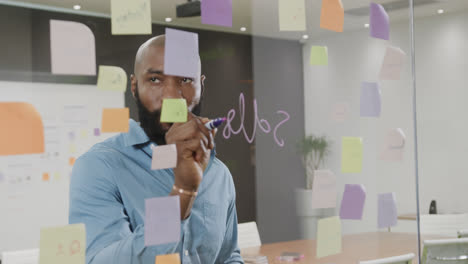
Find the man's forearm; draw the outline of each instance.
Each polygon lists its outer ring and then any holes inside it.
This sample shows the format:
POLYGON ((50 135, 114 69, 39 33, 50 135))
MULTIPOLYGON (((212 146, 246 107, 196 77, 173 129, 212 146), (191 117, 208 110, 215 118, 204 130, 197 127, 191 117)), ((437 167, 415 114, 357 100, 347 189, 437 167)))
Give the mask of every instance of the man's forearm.
POLYGON ((192 206, 196 196, 194 196, 187 194, 181 193, 176 190, 173 189, 169 195, 174 196, 174 195, 178 195, 180 199, 180 210, 181 220, 184 220, 188 218, 191 212, 192 206))

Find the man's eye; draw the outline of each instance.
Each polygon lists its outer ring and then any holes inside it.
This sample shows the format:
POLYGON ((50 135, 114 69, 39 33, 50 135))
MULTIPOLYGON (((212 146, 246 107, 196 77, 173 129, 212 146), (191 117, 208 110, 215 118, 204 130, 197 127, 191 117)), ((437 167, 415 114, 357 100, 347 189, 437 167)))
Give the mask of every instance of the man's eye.
POLYGON ((183 78, 182 81, 184 83, 192 83, 193 81, 193 79, 189 78, 183 78))
POLYGON ((156 77, 152 77, 151 76, 150 81, 156 83, 160 83, 160 80, 156 77))

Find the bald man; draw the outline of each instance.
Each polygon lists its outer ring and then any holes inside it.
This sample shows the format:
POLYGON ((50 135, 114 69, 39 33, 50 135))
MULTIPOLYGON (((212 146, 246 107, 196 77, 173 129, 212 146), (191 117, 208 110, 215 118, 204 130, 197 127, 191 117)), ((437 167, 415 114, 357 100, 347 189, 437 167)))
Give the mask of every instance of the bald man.
MULTIPOLYGON (((199 73, 197 78, 164 75, 164 36, 158 36, 142 44, 136 55, 134 72, 131 76, 131 90, 137 104, 140 124, 130 119, 128 133, 122 133, 94 146, 77 160, 74 166, 71 178, 69 224, 82 223, 86 224, 87 240, 86 262, 90 264, 107 264, 154 263, 157 255, 179 253, 183 263, 243 263, 237 243, 237 217, 235 203, 235 190, 231 175, 225 165, 215 157, 214 144, 215 132, 205 128, 204 124, 208 119, 189 114, 187 123, 160 123, 162 101, 167 98, 184 98, 190 112, 199 104, 205 77, 199 73), (181 236, 179 242, 145 247, 144 239, 145 199, 156 197, 162 197, 179 195, 181 214, 181 236), (177 165, 174 169, 158 170, 151 170, 152 146, 176 143, 177 151, 177 165)), ((201 65, 197 70, 201 73, 201 65)))

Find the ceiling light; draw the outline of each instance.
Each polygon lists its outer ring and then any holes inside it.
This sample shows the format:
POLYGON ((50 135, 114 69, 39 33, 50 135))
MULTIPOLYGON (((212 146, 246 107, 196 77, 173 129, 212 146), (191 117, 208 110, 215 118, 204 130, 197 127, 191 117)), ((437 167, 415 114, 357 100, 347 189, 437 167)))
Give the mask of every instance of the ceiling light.
POLYGON ((81 8, 81 6, 79 5, 75 5, 74 4, 73 9, 78 10, 82 9, 81 8))
POLYGON ((172 18, 170 17, 166 17, 165 20, 167 22, 171 22, 172 20, 172 18))
POLYGON ((367 23, 365 24, 364 25, 365 28, 369 28, 370 25, 367 23))
POLYGON ((245 32, 247 30, 246 27, 242 27, 241 26, 240 31, 245 32))
POLYGON ((303 35, 302 38, 304 39, 308 39, 310 37, 307 35, 303 35))
POLYGON ((443 14, 444 12, 444 10, 442 9, 438 9, 437 12, 439 14, 443 14))

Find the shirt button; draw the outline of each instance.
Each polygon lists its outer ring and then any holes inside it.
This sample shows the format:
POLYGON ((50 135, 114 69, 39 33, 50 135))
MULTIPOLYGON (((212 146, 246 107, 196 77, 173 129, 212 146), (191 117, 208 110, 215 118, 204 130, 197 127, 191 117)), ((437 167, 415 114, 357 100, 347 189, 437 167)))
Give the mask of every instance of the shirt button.
POLYGON ((189 254, 188 250, 185 250, 184 254, 186 255, 184 256, 188 256, 189 254))

